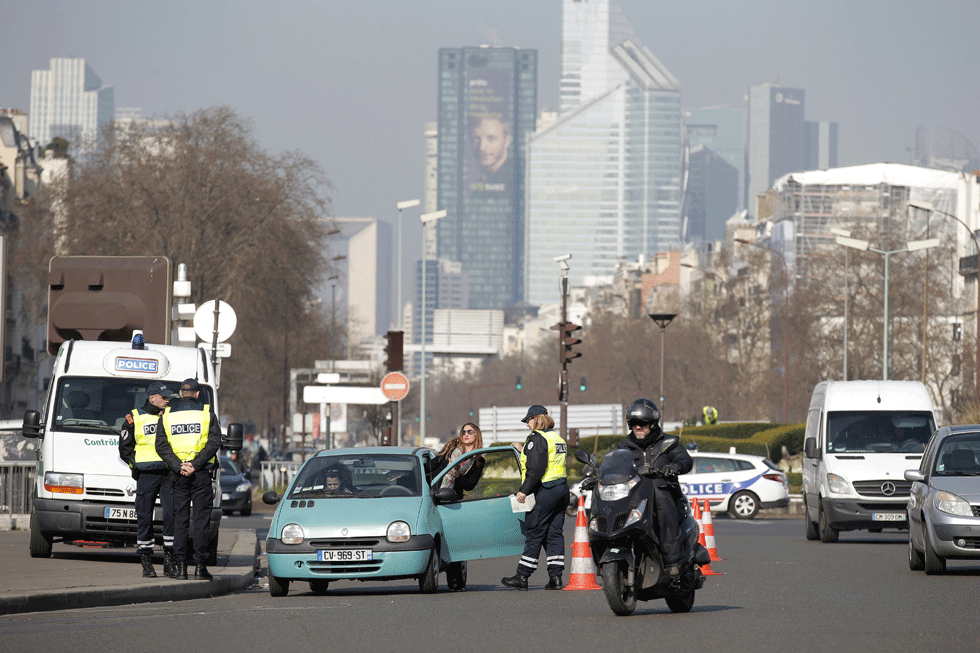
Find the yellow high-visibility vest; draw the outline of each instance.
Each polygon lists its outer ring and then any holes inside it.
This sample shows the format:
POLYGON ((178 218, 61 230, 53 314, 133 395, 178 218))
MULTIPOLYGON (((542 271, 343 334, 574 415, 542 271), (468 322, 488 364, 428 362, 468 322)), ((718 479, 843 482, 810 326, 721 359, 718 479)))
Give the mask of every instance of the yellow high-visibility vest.
MULTIPOLYGON (((548 464, 541 482, 543 483, 567 477, 566 464, 567 444, 555 431, 534 431, 544 437, 548 444, 548 464)), ((520 468, 522 483, 524 482, 526 475, 527 455, 522 451, 520 458, 520 468)))
POLYGON ((191 410, 171 411, 169 405, 163 412, 163 423, 167 437, 175 454, 183 462, 191 461, 203 450, 207 442, 210 423, 210 406, 205 404, 201 410, 191 410))

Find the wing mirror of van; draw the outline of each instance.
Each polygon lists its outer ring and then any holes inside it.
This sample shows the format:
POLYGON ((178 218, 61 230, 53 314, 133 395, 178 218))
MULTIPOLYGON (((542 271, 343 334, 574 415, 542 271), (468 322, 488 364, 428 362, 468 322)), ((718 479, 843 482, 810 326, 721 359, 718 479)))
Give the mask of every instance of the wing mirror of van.
POLYGON ((804 455, 808 458, 821 458, 821 453, 818 447, 816 438, 806 438, 804 445, 804 455))
POLYGON ((227 431, 222 437, 221 446, 225 449, 232 451, 240 451, 243 447, 243 440, 244 426, 239 423, 233 423, 228 425, 227 431))
POLYGON ((23 436, 27 438, 40 438, 43 431, 43 426, 40 421, 40 413, 35 410, 29 410, 25 412, 22 430, 23 436))

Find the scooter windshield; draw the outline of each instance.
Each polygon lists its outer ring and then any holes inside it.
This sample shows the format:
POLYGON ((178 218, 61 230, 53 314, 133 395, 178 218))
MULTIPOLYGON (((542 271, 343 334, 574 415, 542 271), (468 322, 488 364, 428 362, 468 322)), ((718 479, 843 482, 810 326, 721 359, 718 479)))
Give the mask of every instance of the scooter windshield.
POLYGON ((638 475, 633 456, 630 451, 623 449, 618 449, 609 452, 604 456, 599 469, 599 481, 600 485, 611 485, 625 483, 634 478, 638 475))

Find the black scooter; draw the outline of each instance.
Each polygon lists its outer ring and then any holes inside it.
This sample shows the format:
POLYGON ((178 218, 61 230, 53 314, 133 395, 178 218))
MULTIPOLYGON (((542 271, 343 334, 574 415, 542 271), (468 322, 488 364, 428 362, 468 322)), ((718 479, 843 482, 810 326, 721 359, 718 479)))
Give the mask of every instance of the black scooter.
POLYGON ((582 487, 592 486, 594 490, 588 534, 592 556, 601 577, 601 585, 610 607, 616 615, 625 616, 633 612, 637 602, 664 598, 671 612, 689 612, 694 604, 696 590, 703 586, 704 579, 699 566, 710 564, 710 553, 697 541, 699 531, 689 507, 685 508, 681 529, 681 534, 687 553, 679 579, 670 579, 666 573, 658 534, 654 483, 646 479, 663 478, 662 472, 653 468, 654 461, 678 445, 678 438, 666 437, 645 452, 645 461, 637 469, 632 452, 625 450, 614 450, 606 453, 596 475, 596 462, 583 451, 576 451, 575 458, 585 464, 586 480, 582 487))

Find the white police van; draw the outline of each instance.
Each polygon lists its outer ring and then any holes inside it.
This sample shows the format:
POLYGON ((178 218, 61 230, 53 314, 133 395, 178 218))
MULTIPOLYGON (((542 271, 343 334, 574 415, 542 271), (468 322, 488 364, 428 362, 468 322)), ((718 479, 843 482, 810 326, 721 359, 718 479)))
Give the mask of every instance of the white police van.
MULTIPOLYGON (((147 388, 152 381, 163 381, 175 393, 185 378, 197 378, 201 388, 200 402, 210 405, 218 416, 215 370, 204 348, 142 344, 143 334, 137 330, 133 343, 71 340, 62 343, 55 358, 52 379, 42 410, 25 412, 23 435, 39 439, 36 492, 31 519, 30 553, 32 557, 51 557, 53 542, 91 542, 106 545, 132 546, 136 542, 135 485, 130 468, 118 456, 119 431, 127 413, 145 404, 147 388)), ((219 482, 216 477, 209 543, 209 564, 215 564, 221 512, 219 482)), ((242 425, 231 424, 222 442, 229 449, 240 448, 242 425)), ((153 525, 157 536, 162 536, 162 509, 156 508, 153 525)))

